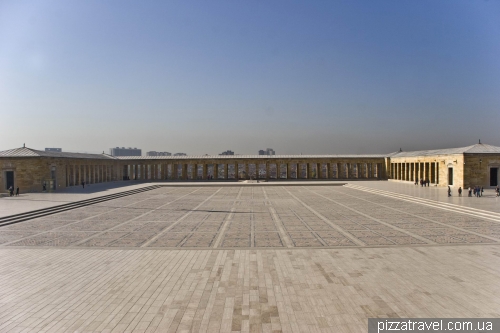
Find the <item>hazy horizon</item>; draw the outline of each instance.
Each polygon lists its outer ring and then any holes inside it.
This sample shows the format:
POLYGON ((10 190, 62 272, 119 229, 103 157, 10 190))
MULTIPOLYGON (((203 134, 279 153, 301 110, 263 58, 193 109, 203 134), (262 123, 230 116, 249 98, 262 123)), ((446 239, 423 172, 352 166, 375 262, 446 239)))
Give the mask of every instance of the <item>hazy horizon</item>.
POLYGON ((146 151, 184 152, 190 155, 217 154, 229 149, 238 154, 257 154, 259 149, 273 148, 277 154, 372 154, 468 146, 480 142, 499 146, 500 100, 500 1, 438 1, 386 2, 378 1, 256 2, 146 1, 139 3, 112 1, 57 1, 0 1, 0 114, 2 118, 0 151, 25 146, 36 149, 58 147, 66 151, 108 152, 113 147, 136 147, 146 151))

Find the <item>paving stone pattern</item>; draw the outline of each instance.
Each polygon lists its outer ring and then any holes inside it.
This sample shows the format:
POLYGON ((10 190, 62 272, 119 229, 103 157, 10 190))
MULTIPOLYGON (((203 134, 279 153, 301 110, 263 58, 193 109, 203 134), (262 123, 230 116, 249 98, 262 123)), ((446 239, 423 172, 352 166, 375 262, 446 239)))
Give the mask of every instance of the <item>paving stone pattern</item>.
POLYGON ((290 187, 274 186, 270 187, 166 187, 0 228, 0 333, 49 332, 156 333, 183 332, 350 333, 367 332, 367 318, 437 318, 500 317, 500 226, 494 215, 485 213, 481 217, 345 187, 296 186, 290 187))
POLYGON ((195 248, 334 248, 368 246, 390 246, 454 244, 492 244, 500 242, 500 222, 409 202, 344 187, 313 186, 293 187, 276 186, 272 187, 193 187, 175 188, 165 187, 0 228, 0 247, 38 246, 49 247, 170 248, 190 249, 195 248))

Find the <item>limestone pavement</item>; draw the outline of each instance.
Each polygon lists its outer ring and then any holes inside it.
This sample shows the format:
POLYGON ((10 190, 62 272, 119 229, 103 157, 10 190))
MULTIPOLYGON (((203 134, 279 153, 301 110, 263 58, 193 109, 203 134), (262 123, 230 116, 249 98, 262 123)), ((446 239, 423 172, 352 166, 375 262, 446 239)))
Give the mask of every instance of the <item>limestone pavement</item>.
POLYGON ((494 211, 468 207, 380 189, 358 183, 343 187, 333 186, 169 186, 0 228, 0 331, 9 332, 364 332, 369 317, 498 317, 500 308, 499 269, 500 215, 494 211))

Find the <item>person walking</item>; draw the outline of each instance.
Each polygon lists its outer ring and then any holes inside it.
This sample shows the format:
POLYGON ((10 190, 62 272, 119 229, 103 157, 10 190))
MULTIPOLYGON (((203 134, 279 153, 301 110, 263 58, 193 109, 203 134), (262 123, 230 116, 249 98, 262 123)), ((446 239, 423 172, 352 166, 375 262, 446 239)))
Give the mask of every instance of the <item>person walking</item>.
POLYGON ((431 180, 427 179, 427 187, 431 186, 430 185, 430 181, 431 180))
POLYGON ((14 195, 19 196, 19 186, 17 186, 16 189, 16 194, 14 195))
POLYGON ((462 195, 462 189, 460 186, 458 190, 459 197, 463 196, 462 195))
POLYGON ((83 180, 82 182, 81 185, 82 183, 82 188, 85 188, 85 183, 83 180))
POLYGON ((472 195, 472 190, 470 186, 469 185, 468 192, 468 197, 471 197, 472 195))
POLYGON ((498 185, 497 185, 495 190, 497 198, 498 197, 500 196, 500 189, 498 185))
POLYGON ((448 197, 451 197, 451 189, 449 185, 448 188, 448 197))
POLYGON ((482 185, 480 191, 480 196, 482 197, 483 196, 484 188, 482 185))
POLYGON ((13 196, 13 188, 11 185, 8 190, 9 192, 9 196, 13 196))

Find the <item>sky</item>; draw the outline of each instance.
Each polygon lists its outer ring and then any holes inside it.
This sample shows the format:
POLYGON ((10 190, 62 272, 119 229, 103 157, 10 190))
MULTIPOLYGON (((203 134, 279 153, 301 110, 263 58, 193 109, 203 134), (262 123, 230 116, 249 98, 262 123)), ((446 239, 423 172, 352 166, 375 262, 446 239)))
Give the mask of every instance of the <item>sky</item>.
POLYGON ((500 146, 500 1, 451 0, 447 1, 374 0, 282 1, 130 1, 126 0, 44 1, 0 0, 0 151, 25 146, 32 148, 61 147, 65 151, 108 152, 111 147, 138 147, 145 152, 150 150, 199 154, 218 154, 228 149, 238 154, 256 154, 259 149, 273 148, 277 154, 357 154, 462 147, 481 142, 500 146))

